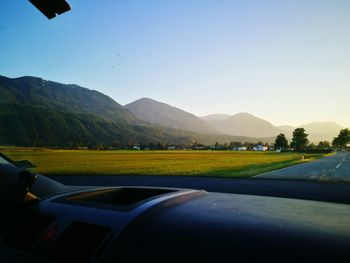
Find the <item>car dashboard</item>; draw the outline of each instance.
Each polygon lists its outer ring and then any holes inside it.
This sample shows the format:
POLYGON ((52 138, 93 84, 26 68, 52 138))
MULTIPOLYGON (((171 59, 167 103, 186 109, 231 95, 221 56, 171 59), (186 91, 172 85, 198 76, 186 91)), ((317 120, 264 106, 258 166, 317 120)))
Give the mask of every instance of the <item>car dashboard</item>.
POLYGON ((267 260, 275 262, 285 261, 328 260, 332 262, 348 262, 350 255, 348 248, 350 243, 350 205, 345 204, 256 195, 217 193, 198 190, 155 187, 129 187, 101 187, 76 190, 51 196, 39 201, 34 202, 1 233, 0 262, 138 262, 142 261, 173 262, 193 260, 206 262, 219 261, 248 261, 267 260))

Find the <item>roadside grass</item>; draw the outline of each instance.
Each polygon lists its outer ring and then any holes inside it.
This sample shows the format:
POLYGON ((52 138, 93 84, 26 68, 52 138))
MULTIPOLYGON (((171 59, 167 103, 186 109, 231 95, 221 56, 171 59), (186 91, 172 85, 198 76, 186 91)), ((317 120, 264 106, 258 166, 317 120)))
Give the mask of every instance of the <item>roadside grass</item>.
POLYGON ((304 154, 304 160, 301 160, 301 154, 297 153, 253 152, 214 151, 129 151, 125 150, 117 151, 63 150, 56 150, 41 148, 22 148, 0 147, 0 151, 7 155, 15 161, 22 160, 28 160, 37 165, 36 172, 46 175, 165 175, 196 176, 239 177, 247 177, 305 162, 308 162, 324 156, 320 154, 304 154))

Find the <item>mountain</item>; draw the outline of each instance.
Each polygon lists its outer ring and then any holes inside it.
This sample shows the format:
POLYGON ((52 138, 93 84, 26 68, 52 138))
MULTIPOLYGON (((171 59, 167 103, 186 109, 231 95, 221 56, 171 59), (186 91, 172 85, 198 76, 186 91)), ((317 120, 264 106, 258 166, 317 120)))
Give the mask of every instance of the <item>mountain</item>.
POLYGON ((333 138, 337 136, 339 132, 343 127, 333 122, 313 122, 296 127, 289 125, 285 125, 275 126, 267 121, 256 117, 254 115, 247 113, 240 113, 229 117, 225 114, 215 114, 202 117, 202 119, 225 134, 236 135, 243 135, 256 138, 274 137, 280 133, 284 133, 289 140, 291 139, 294 130, 299 127, 303 127, 309 135, 309 141, 312 142, 317 143, 321 141, 327 140, 331 142, 333 138))
POLYGON ((207 122, 212 125, 223 133, 231 135, 237 135, 235 136, 241 135, 258 138, 270 137, 274 137, 282 131, 267 121, 256 117, 254 115, 247 113, 239 113, 230 117, 219 120, 218 119, 209 121, 207 122))
POLYGON ((58 147, 71 146, 78 144, 86 145, 89 144, 94 145, 100 143, 105 143, 115 141, 122 141, 128 138, 135 136, 135 133, 113 123, 93 115, 81 114, 60 111, 49 108, 17 104, 10 105, 0 104, 0 145, 40 146, 54 146, 58 147))
POLYGON ((208 115, 200 117, 203 120, 207 122, 212 122, 221 121, 225 119, 227 119, 231 117, 231 115, 225 114, 212 114, 208 115))
POLYGON ((53 146, 64 147, 79 144, 83 145, 104 143, 109 144, 118 141, 121 145, 125 145, 129 142, 136 142, 155 143, 159 142, 180 143, 191 142, 201 136, 194 134, 189 134, 160 127, 154 127, 144 123, 112 99, 104 94, 75 85, 68 85, 33 77, 9 78, 0 76, 0 145, 36 146, 53 146))
POLYGON ((100 117, 108 121, 111 121, 115 123, 122 123, 124 122, 133 123, 137 122, 137 118, 132 114, 126 110, 119 104, 109 97, 97 91, 91 90, 75 85, 71 85, 63 84, 51 81, 47 81, 36 77, 22 77, 13 79, 1 76, 0 77, 0 104, 9 104, 34 105, 57 110, 77 113, 82 114, 92 114, 100 117))
POLYGON ((109 145, 118 141, 121 147, 125 147, 129 142, 138 143, 157 143, 161 142, 173 144, 191 144, 195 142, 206 144, 223 143, 233 141, 245 141, 254 142, 258 140, 241 136, 214 135, 203 134, 165 127, 157 124, 145 123, 118 103, 104 94, 75 85, 68 85, 33 77, 9 78, 0 76, 0 145, 37 146, 69 147, 73 145, 86 145, 105 144, 109 145))
POLYGON ((207 134, 218 134, 222 133, 198 117, 192 114, 180 109, 158 101, 151 99, 147 98, 142 98, 124 106, 124 107, 137 117, 142 120, 146 122, 158 124, 166 127, 190 131, 198 133, 207 134))

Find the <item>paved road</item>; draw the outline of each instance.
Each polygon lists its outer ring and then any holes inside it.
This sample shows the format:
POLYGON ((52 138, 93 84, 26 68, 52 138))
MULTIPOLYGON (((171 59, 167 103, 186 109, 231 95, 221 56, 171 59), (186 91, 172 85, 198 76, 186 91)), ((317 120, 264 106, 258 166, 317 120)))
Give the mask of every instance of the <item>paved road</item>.
POLYGON ((271 178, 288 179, 304 179, 313 180, 350 181, 350 152, 338 152, 337 154, 332 156, 323 158, 313 162, 294 166, 271 172, 255 176, 255 178, 266 178, 273 179, 271 178))

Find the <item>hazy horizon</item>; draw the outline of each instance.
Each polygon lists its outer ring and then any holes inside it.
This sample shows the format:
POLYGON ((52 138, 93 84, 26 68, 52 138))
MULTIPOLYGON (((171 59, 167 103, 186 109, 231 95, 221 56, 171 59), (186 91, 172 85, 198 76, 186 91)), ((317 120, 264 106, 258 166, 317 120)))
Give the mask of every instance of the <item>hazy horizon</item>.
POLYGON ((0 62, 0 74, 11 78, 29 75, 64 83, 71 83, 102 92, 123 105, 143 97, 148 97, 174 106, 199 116, 220 113, 232 115, 241 112, 248 112, 275 125, 289 125, 298 126, 305 123, 331 121, 345 127, 350 127, 349 109, 350 85, 350 36, 347 32, 350 25, 350 1, 227 1, 194 0, 162 1, 125 1, 105 0, 103 4, 90 0, 83 1, 68 0, 73 10, 49 21, 27 1, 2 0, 0 4, 0 47, 3 56, 0 62))

